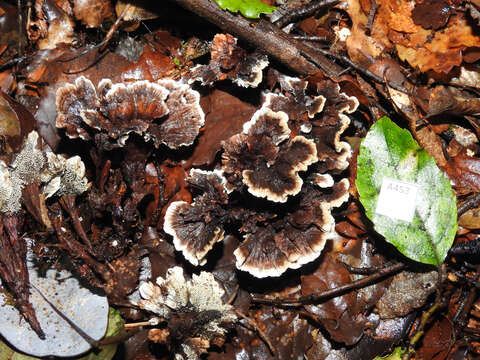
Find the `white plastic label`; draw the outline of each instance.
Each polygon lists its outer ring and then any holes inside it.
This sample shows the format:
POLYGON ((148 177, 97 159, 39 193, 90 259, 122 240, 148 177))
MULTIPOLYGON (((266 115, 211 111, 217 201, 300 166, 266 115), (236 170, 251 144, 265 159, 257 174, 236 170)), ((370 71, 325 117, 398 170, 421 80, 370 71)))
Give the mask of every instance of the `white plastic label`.
POLYGON ((391 218, 408 222, 412 222, 415 211, 417 194, 419 186, 415 184, 385 177, 383 179, 381 188, 377 203, 375 212, 379 214, 387 216, 391 218))

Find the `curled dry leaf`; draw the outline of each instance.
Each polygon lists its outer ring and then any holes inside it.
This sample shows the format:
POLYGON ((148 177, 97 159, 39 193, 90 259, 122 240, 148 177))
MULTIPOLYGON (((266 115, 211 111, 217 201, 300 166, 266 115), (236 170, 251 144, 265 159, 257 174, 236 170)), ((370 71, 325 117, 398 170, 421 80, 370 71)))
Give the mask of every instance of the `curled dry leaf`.
POLYGON ((76 41, 74 30, 74 22, 53 0, 46 0, 44 1, 36 1, 35 4, 36 19, 33 20, 32 15, 28 18, 27 27, 27 32, 31 41, 37 40, 39 50, 54 49, 60 44, 73 45, 76 41))
POLYGON ((369 7, 363 8, 364 2, 357 0, 348 0, 348 11, 353 23, 351 36, 347 40, 347 46, 350 57, 356 62, 369 66, 377 59, 384 57, 385 50, 395 48, 401 60, 407 61, 412 67, 416 67, 422 72, 432 70, 438 73, 449 73, 454 66, 459 66, 463 60, 463 52, 471 48, 478 46, 479 38, 464 12, 452 11, 448 1, 435 1, 411 2, 407 0, 386 0, 378 7, 371 30, 371 36, 365 35, 365 30, 368 20, 369 7), (429 16, 423 16, 426 12, 429 16))
POLYGON ((103 79, 96 90, 91 81, 83 77, 78 77, 74 84, 67 84, 57 90, 56 102, 58 114, 56 122, 57 128, 65 128, 67 135, 72 138, 90 139, 94 129, 98 130, 117 141, 113 144, 106 143, 104 147, 111 147, 124 146, 131 132, 140 133, 147 141, 153 138, 154 144, 158 147, 161 142, 174 149, 192 144, 204 122, 204 114, 199 104, 199 94, 187 85, 171 80, 161 80, 157 83, 146 81, 138 81, 126 84, 120 83, 114 84, 108 79, 103 79), (154 123, 154 119, 163 119, 160 124, 154 123))
POLYGON ((10 152, 11 150, 18 151, 22 144, 24 139, 34 128, 36 124, 36 120, 28 110, 23 106, 15 101, 6 94, 0 91, 0 136, 5 147, 2 151, 10 152))

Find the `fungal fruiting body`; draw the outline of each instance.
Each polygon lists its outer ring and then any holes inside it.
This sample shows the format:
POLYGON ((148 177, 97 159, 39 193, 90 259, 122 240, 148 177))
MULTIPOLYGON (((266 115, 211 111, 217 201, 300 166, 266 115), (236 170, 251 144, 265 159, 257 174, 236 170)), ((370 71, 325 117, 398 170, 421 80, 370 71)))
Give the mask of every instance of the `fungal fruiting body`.
POLYGON ((279 75, 280 92, 265 94, 265 101, 261 107, 243 127, 243 131, 224 141, 221 167, 213 172, 193 170, 188 180, 199 193, 191 204, 184 202, 173 202, 168 208, 164 225, 165 232, 173 236, 176 249, 184 254, 185 258, 195 265, 205 265, 207 255, 215 243, 222 240, 226 229, 235 225, 244 236, 243 241, 234 252, 237 268, 258 277, 279 276, 289 268, 296 269, 318 257, 328 239, 336 237, 331 209, 342 205, 348 198, 349 181, 343 178, 335 182, 333 176, 340 173, 347 167, 351 152, 350 145, 340 140, 340 136, 348 126, 350 119, 346 114, 354 112, 358 105, 357 99, 341 93, 338 85, 329 80, 319 82, 314 90, 310 89, 306 81, 279 75))

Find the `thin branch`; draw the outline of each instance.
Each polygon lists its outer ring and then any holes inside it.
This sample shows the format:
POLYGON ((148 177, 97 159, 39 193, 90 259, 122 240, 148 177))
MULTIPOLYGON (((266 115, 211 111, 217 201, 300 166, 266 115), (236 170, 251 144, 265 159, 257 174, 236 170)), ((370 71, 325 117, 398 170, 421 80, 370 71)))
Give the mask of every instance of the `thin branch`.
POLYGON ((280 28, 282 28, 290 23, 310 16, 322 8, 326 7, 330 7, 336 5, 340 0, 322 0, 320 1, 313 1, 315 2, 305 4, 294 9, 290 10, 284 15, 280 18, 273 23, 280 28))
POLYGON ((476 207, 480 206, 480 193, 477 194, 469 199, 459 207, 457 213, 459 217, 469 210, 476 207))
POLYGON ((224 31, 232 34, 260 49, 270 56, 297 73, 301 75, 309 75, 318 72, 319 68, 332 76, 342 69, 319 53, 313 51, 303 44, 291 38, 291 36, 269 22, 262 20, 255 23, 233 15, 221 9, 213 2, 206 0, 170 0, 214 24, 224 31))
POLYGON ((381 269, 389 266, 388 264, 381 267, 353 267, 346 263, 343 263, 343 264, 349 272, 353 274, 364 275, 371 275, 378 272, 381 269))
POLYGON ((258 333, 259 336, 267 345, 274 358, 276 358, 276 354, 275 349, 273 345, 268 337, 265 333, 265 332, 261 330, 254 320, 251 319, 241 312, 235 309, 234 311, 236 315, 243 319, 247 321, 247 323, 251 329, 258 333))
POLYGON ((409 343, 408 350, 402 357, 402 360, 406 360, 411 359, 415 352, 415 347, 417 343, 421 340, 424 334, 424 330, 426 325, 428 321, 433 315, 440 307, 440 303, 435 303, 428 311, 424 311, 422 315, 420 323, 409 343))
POLYGON ((22 4, 21 0, 17 0, 17 11, 18 31, 18 56, 21 56, 23 51, 22 46, 23 29, 22 8, 22 4))
POLYGON ((365 33, 369 36, 371 33, 371 28, 373 24, 376 12, 378 8, 378 3, 377 5, 376 0, 371 0, 371 4, 368 17, 368 21, 367 21, 365 33))
POLYGON ((324 55, 329 56, 335 59, 348 65, 354 69, 358 72, 380 84, 387 85, 392 88, 396 90, 400 91, 406 94, 410 95, 410 91, 408 91, 405 87, 390 82, 377 75, 371 71, 357 64, 350 59, 346 56, 340 55, 335 54, 327 50, 316 48, 314 49, 316 50, 324 55))
POLYGON ((254 296, 252 301, 259 303, 278 305, 301 306, 305 304, 317 302, 343 295, 353 290, 359 289, 373 284, 388 276, 398 272, 404 269, 406 265, 402 263, 398 263, 393 265, 379 269, 377 273, 365 277, 342 286, 318 293, 292 298, 284 298, 270 299, 262 297, 254 296))
POLYGON ((292 39, 300 41, 320 42, 328 42, 329 40, 328 36, 317 36, 299 35, 292 35, 292 39))
POLYGON ((70 327, 71 327, 88 343, 93 347, 98 347, 98 341, 94 339, 89 335, 81 328, 76 324, 49 300, 35 285, 31 284, 31 287, 36 290, 43 299, 57 314, 59 316, 68 323, 70 327))

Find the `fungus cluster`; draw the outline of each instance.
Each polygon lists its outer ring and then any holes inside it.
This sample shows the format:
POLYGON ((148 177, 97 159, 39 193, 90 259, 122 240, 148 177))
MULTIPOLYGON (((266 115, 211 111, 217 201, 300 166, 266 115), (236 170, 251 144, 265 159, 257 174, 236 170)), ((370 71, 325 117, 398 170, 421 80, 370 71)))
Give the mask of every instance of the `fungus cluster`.
POLYGON ((208 65, 198 65, 191 69, 189 76, 189 82, 199 81, 203 85, 210 85, 217 81, 229 79, 239 86, 244 87, 257 87, 262 81, 263 77, 262 70, 268 66, 269 62, 267 56, 258 52, 248 53, 237 45, 237 39, 228 34, 216 34, 212 42, 211 49, 211 59, 208 65))
POLYGON ((349 144, 339 140, 350 121, 347 115, 358 108, 358 100, 341 93, 338 85, 328 80, 321 81, 312 90, 306 81, 279 75, 278 82, 280 86, 277 92, 265 93, 265 100, 261 107, 243 127, 243 131, 224 141, 221 166, 213 172, 192 169, 187 180, 198 193, 191 204, 183 202, 172 202, 166 213, 164 227, 165 232, 173 236, 174 245, 193 265, 204 265, 207 255, 217 241, 222 241, 226 228, 237 227, 244 236, 244 240, 234 252, 237 268, 258 277, 279 276, 289 268, 296 269, 318 257, 327 240, 336 236, 331 210, 347 200, 349 183, 346 178, 335 182, 332 175, 340 174, 347 166, 351 151, 349 144))
POLYGON ((75 84, 67 84, 57 90, 56 103, 58 115, 55 125, 59 128, 64 128, 68 137, 88 140, 94 137, 111 140, 115 142, 105 141, 104 148, 111 148, 125 145, 130 133, 134 132, 144 137, 146 141, 151 139, 157 148, 162 143, 173 149, 192 144, 197 136, 200 128, 204 123, 204 114, 199 104, 200 95, 186 84, 168 79, 151 82, 146 80, 129 83, 118 83, 114 84, 108 79, 102 79, 96 89, 91 81, 82 76, 76 79, 75 84))
POLYGON ((20 151, 14 157, 10 165, 8 165, 0 159, 0 212, 4 213, 8 212, 15 213, 19 211, 21 207, 21 202, 22 192, 26 186, 33 183, 37 183, 40 188, 40 192, 46 199, 54 195, 60 196, 65 195, 77 195, 85 192, 88 188, 88 182, 85 176, 85 167, 79 156, 68 158, 55 154, 45 145, 41 141, 37 132, 32 130, 28 135, 20 151))
POLYGON ((156 314, 156 318, 150 320, 153 325, 168 320, 167 329, 152 329, 149 333, 149 338, 163 342, 169 338, 169 343, 173 344, 176 360, 198 360, 202 353, 206 353, 211 344, 221 345, 229 325, 236 321, 236 316, 232 310, 232 306, 224 303, 222 299, 224 292, 211 273, 203 272, 198 275, 193 275, 191 280, 185 280, 182 268, 178 267, 168 269, 166 278, 158 277, 155 284, 149 282, 143 283, 140 287, 140 294, 143 299, 138 301, 138 306, 143 309, 156 314))
POLYGON ((79 156, 68 158, 53 153, 43 142, 36 131, 32 131, 28 135, 18 153, 10 154, 11 159, 8 164, 0 159, 0 246, 2 250, 0 254, 0 272, 9 290, 13 293, 16 306, 20 311, 40 338, 45 338, 45 334, 41 328, 29 299, 30 295, 30 285, 26 263, 26 248, 25 239, 18 235, 21 224, 18 220, 17 215, 20 211, 23 204, 36 220, 50 230, 52 226, 47 213, 45 199, 52 196, 77 195, 86 191, 89 185, 85 175, 85 167, 79 156))

